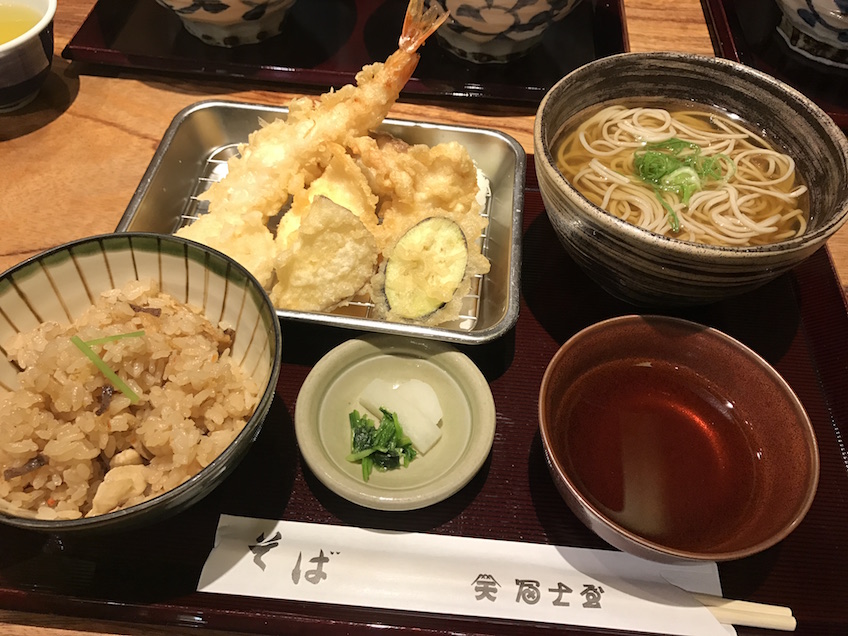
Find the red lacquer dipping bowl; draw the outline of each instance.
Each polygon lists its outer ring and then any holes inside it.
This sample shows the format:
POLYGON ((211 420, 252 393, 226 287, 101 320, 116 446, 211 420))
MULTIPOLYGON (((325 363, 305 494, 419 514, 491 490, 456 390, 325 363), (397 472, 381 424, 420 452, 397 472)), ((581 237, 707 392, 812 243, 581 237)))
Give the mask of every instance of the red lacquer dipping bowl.
POLYGON ((755 352, 722 332, 689 321, 659 316, 623 316, 592 325, 569 339, 552 358, 541 383, 539 406, 541 435, 551 476, 572 512, 605 541, 626 552, 661 561, 694 560, 723 561, 745 557, 769 548, 787 536, 802 521, 814 498, 819 476, 819 455, 812 425, 800 401, 779 374, 755 352))

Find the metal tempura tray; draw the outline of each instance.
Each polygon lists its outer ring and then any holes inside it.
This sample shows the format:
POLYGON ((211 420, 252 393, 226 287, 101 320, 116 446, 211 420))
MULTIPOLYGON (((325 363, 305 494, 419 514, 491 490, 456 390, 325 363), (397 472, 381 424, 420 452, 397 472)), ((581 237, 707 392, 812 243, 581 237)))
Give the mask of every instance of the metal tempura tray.
MULTIPOLYGON (((330 313, 309 312, 280 309, 277 315, 282 319, 374 332, 400 334, 464 344, 481 344, 498 338, 513 327, 518 317, 519 305, 522 218, 526 164, 525 152, 515 139, 499 131, 432 123, 386 119, 381 129, 410 143, 432 145, 449 141, 461 143, 490 182, 490 191, 483 214, 489 217, 488 227, 481 238, 482 250, 491 263, 490 272, 474 281, 471 293, 464 299, 460 319, 434 327, 395 323, 372 317, 370 302, 357 302, 330 313)), ((182 110, 172 121, 116 230, 173 233, 205 212, 205 204, 196 198, 213 183, 227 174, 227 161, 261 123, 287 116, 287 108, 211 100, 197 103, 182 110)))

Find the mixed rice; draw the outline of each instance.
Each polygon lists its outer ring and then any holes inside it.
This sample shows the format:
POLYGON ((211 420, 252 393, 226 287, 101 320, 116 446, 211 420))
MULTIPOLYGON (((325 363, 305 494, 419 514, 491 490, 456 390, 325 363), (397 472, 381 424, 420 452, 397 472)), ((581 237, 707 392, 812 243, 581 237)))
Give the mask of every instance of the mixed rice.
POLYGON ((48 321, 4 344, 8 357, 20 367, 19 388, 0 397, 0 510, 10 514, 45 519, 71 519, 97 515, 135 505, 177 487, 210 463, 233 441, 255 409, 260 388, 231 356, 233 331, 212 324, 199 309, 179 302, 160 291, 154 282, 134 282, 106 293, 70 326, 48 321), (110 381, 91 356, 117 375, 117 381, 110 381))

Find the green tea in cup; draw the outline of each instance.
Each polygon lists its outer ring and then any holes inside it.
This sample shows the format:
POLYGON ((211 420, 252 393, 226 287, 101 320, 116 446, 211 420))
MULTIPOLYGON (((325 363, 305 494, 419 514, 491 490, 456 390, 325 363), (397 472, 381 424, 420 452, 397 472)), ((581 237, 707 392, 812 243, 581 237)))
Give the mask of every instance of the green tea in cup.
POLYGON ((0 45, 4 44, 22 35, 31 29, 39 22, 41 15, 33 7, 15 3, 0 2, 0 45))
POLYGON ((57 0, 0 0, 0 114, 14 111, 27 105, 35 99, 51 71, 54 52, 53 21, 57 7, 57 0))

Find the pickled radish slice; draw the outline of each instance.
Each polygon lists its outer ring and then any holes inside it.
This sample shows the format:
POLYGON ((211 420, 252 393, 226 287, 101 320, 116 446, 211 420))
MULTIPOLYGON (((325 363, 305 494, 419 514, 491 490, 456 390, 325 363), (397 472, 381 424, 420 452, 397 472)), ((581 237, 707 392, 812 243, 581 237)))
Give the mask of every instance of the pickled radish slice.
POLYGON ((372 414, 379 419, 381 407, 396 414, 404 433, 411 441, 416 450, 423 455, 427 453, 441 437, 442 433, 439 423, 442 418, 442 413, 438 398, 430 386, 420 380, 411 380, 395 387, 391 382, 378 378, 371 381, 362 392, 359 398, 360 404, 372 414), (411 382, 412 386, 407 387, 411 382))

